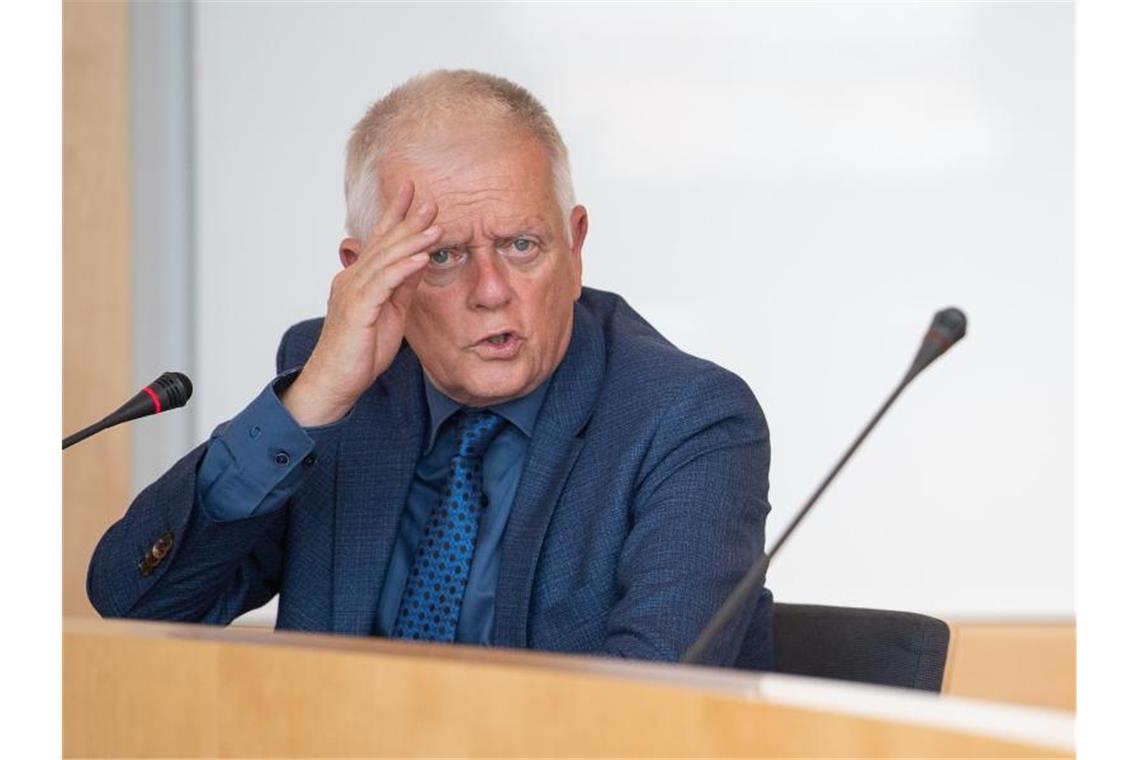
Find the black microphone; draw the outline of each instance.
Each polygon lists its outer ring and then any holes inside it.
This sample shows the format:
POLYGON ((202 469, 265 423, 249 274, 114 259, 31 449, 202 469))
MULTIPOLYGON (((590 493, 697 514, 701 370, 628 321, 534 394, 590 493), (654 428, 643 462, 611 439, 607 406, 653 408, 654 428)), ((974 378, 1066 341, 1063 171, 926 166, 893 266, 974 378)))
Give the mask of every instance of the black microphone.
POLYGON ((965 315, 959 308, 949 307, 937 313, 923 341, 905 380, 904 386, 959 340, 965 336, 967 320, 965 315))
POLYGON ((764 584, 769 563, 840 471, 905 388, 918 374, 966 335, 967 318, 959 308, 949 307, 936 314, 913 362, 903 379, 800 510, 766 555, 762 554, 745 575, 702 631, 694 644, 687 651, 680 662, 691 664, 699 664, 711 646, 729 622, 734 619, 751 595, 764 584))
POLYGON ((184 374, 177 372, 166 372, 109 415, 98 422, 63 439, 62 449, 65 449, 103 430, 128 421, 184 406, 192 395, 193 387, 189 378, 184 374))

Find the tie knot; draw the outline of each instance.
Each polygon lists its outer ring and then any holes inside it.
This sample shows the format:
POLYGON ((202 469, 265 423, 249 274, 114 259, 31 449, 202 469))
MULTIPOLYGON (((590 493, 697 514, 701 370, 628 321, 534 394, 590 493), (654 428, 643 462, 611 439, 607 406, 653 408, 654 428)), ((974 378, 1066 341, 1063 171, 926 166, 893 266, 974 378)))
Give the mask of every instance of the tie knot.
POLYGON ((463 410, 456 415, 456 433, 459 446, 458 456, 467 458, 478 459, 482 457, 493 438, 499 433, 507 420, 490 410, 463 410))

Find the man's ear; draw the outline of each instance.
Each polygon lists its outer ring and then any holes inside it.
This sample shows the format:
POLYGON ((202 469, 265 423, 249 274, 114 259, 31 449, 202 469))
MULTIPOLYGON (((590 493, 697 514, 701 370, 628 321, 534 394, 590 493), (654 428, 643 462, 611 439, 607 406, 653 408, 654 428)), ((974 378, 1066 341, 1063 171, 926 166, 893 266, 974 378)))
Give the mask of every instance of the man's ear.
POLYGON ((339 254, 342 266, 346 268, 352 265, 357 259, 363 249, 363 245, 356 238, 346 238, 340 243, 339 254))
POLYGON ((572 262, 576 272, 577 289, 580 296, 581 287, 582 263, 581 253, 588 230, 588 215, 584 206, 578 205, 572 211, 570 216, 571 252, 572 262))

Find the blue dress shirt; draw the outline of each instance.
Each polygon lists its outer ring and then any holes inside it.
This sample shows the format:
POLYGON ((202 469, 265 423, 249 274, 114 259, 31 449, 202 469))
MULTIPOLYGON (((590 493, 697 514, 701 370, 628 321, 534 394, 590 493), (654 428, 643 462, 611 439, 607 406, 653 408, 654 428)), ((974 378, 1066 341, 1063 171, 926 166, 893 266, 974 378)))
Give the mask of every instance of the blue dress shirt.
MULTIPOLYGON (((309 463, 330 445, 339 422, 319 427, 301 428, 283 406, 278 395, 296 374, 291 372, 272 382, 244 411, 215 430, 197 474, 198 505, 215 521, 235 520, 281 508, 301 485, 309 463), (267 442, 271 455, 265 456, 267 442)), ((502 542, 536 418, 546 395, 549 380, 528 395, 490 408, 510 422, 488 447, 483 464, 484 491, 489 498, 480 525, 456 635, 457 642, 490 645, 494 619, 494 598, 499 572, 502 542)), ((423 528, 440 497, 451 459, 458 450, 448 420, 463 406, 434 388, 424 375, 424 388, 429 414, 426 442, 415 472, 383 584, 372 632, 386 637, 392 629, 423 528)))

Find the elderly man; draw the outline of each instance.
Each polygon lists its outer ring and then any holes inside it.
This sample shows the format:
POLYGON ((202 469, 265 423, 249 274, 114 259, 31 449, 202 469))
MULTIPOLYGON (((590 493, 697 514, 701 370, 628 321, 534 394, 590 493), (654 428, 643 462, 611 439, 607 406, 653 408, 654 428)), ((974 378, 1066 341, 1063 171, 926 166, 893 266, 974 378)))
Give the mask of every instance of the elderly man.
MULTIPOLYGON (((588 212, 574 201, 566 149, 549 115, 528 91, 504 79, 471 71, 440 71, 413 79, 378 101, 358 123, 347 146, 347 231, 324 319, 300 323, 284 334, 277 356, 278 376, 248 407, 143 492, 97 546, 87 577, 89 597, 102 615, 224 623, 280 594, 277 628, 677 660, 762 550, 770 446, 762 412, 746 384, 726 370, 678 351, 618 296, 580 286, 588 212)), ((710 662, 762 669, 771 661, 771 596, 764 590, 710 652, 710 662)))

